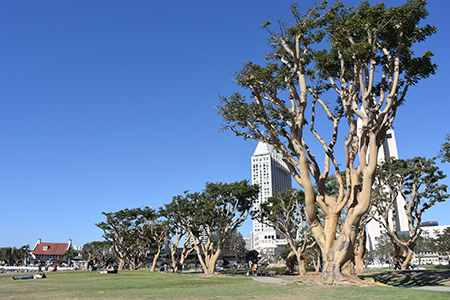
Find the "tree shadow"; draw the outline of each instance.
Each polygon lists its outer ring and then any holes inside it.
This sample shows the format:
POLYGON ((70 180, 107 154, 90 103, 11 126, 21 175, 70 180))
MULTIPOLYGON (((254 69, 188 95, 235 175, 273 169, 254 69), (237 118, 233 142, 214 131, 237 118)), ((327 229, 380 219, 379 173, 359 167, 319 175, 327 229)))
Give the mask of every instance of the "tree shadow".
POLYGON ((358 276, 362 279, 369 279, 371 278, 378 282, 389 285, 398 286, 450 286, 450 271, 444 270, 405 270, 403 271, 389 271, 385 272, 358 276))

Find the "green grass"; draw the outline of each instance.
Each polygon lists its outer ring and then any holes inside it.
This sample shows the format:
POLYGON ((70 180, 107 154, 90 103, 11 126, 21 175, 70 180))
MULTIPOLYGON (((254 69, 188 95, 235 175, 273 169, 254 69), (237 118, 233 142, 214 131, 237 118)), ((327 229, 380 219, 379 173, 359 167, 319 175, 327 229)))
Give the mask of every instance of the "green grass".
POLYGON ((449 299, 449 293, 417 290, 388 287, 335 287, 293 284, 284 285, 280 284, 268 284, 257 282, 252 279, 239 276, 228 276, 206 277, 196 275, 157 273, 152 273, 147 270, 139 271, 121 271, 117 274, 101 275, 95 272, 81 271, 48 273, 47 279, 31 280, 12 280, 10 275, 0 276, 0 299, 140 299, 287 299, 393 299, 449 299))
POLYGON ((419 266, 422 267, 428 270, 450 270, 450 266, 448 265, 423 265, 419 266))

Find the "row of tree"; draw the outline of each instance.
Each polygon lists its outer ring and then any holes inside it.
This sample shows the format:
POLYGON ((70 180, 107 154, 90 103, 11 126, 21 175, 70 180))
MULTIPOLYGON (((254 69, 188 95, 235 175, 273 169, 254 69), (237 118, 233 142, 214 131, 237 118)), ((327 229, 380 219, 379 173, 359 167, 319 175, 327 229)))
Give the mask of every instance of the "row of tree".
POLYGON ((155 270, 157 261, 164 246, 168 246, 173 270, 177 271, 191 252, 195 250, 205 274, 214 274, 217 262, 226 243, 232 244, 239 255, 243 255, 242 245, 233 240, 234 236, 249 214, 252 203, 258 197, 259 189, 257 185, 249 185, 247 180, 228 184, 220 183, 207 183, 203 191, 192 193, 186 192, 182 195, 175 196, 171 202, 158 209, 146 207, 131 209, 125 209, 117 212, 105 213, 106 221, 95 224, 105 232, 103 236, 107 243, 98 242, 94 245, 89 245, 89 247, 98 249, 91 256, 99 262, 106 262, 109 258, 111 247, 119 262, 119 269, 122 269, 127 262, 132 270, 142 266, 150 251, 154 252, 151 270, 155 270), (177 248, 182 248, 182 253, 177 255, 177 248))
POLYGON ((0 248, 0 262, 1 262, 8 265, 23 265, 27 263, 29 255, 29 245, 25 245, 19 248, 13 247, 4 247, 0 248))
MULTIPOLYGON (((355 229, 357 238, 351 263, 357 273, 363 272, 367 237, 366 226, 369 221, 376 220, 385 230, 386 236, 389 240, 388 244, 383 241, 381 247, 387 246, 391 248, 399 268, 408 269, 419 239, 423 250, 424 238, 420 240, 422 230, 420 226, 424 212, 438 202, 444 201, 449 197, 447 193, 447 186, 440 183, 446 176, 438 168, 435 164, 435 159, 416 158, 404 160, 390 158, 378 165, 374 184, 372 188, 372 205, 359 224, 355 229), (409 234, 406 235, 400 231, 398 220, 398 214, 406 214, 409 234), (404 201, 404 205, 398 203, 399 196, 404 201)), ((305 195, 303 191, 292 190, 280 193, 261 205, 259 210, 252 213, 259 221, 275 228, 287 239, 290 251, 296 258, 300 275, 305 273, 305 259, 307 255, 316 266, 320 266, 320 255, 316 255, 317 249, 317 243, 306 223, 305 212, 305 195), (316 249, 315 253, 309 249, 316 249)), ((332 195, 337 192, 336 178, 329 178, 326 184, 327 191, 332 195)), ((438 248, 428 247, 428 251, 438 250, 444 254, 450 249, 444 247, 438 248)), ((335 227, 338 235, 342 229, 342 222, 338 222, 335 227)), ((445 245, 441 242, 432 241, 436 245, 445 245)), ((320 222, 324 222, 322 214, 320 222)), ((341 178, 346 179, 345 173, 341 178)), ((440 241, 446 240, 442 237, 440 241)))
MULTIPOLYGON (((419 26, 428 14, 425 0, 410 0, 404 5, 387 7, 382 3, 371 6, 369 2, 361 2, 357 7, 349 7, 340 2, 330 5, 325 1, 302 13, 298 4, 292 4, 292 22, 279 21, 278 31, 271 31, 269 21, 261 26, 268 30, 271 50, 266 56, 267 63, 262 66, 249 61, 233 76, 237 84, 248 92, 248 96, 236 93, 229 97, 222 97, 218 109, 225 123, 222 128, 245 138, 249 138, 273 145, 282 156, 292 175, 303 191, 287 193, 268 203, 255 217, 274 226, 285 235, 298 262, 302 262, 302 253, 315 244, 320 250, 323 268, 322 275, 332 281, 341 281, 344 275, 352 276, 365 251, 365 225, 377 213, 382 216, 384 225, 403 265, 407 265, 420 233, 420 222, 423 212, 435 203, 446 198, 444 185, 436 185, 443 176, 428 159, 418 158, 402 161, 387 161, 385 174, 378 165, 378 151, 407 97, 407 92, 421 80, 435 73, 437 66, 432 61, 433 53, 427 50, 417 57, 412 49, 415 44, 424 41, 438 30, 429 24, 419 26), (392 202, 399 193, 406 199, 405 210, 409 216, 410 240, 405 242, 398 237, 389 212, 395 213, 392 202), (293 215, 285 225, 280 217, 286 211, 293 215), (338 145, 342 146, 343 158, 337 155, 338 145)), ((248 215, 251 203, 259 189, 242 181, 231 184, 207 184, 204 192, 179 195, 161 209, 144 208, 104 214, 108 221, 97 224, 105 233, 122 265, 127 261, 135 267, 141 263, 140 258, 151 246, 156 249, 156 258, 162 244, 168 241, 173 250, 185 236, 185 242, 191 242, 206 273, 213 273, 216 261, 229 234, 239 226, 248 215), (146 241, 138 244, 132 240, 146 241)))

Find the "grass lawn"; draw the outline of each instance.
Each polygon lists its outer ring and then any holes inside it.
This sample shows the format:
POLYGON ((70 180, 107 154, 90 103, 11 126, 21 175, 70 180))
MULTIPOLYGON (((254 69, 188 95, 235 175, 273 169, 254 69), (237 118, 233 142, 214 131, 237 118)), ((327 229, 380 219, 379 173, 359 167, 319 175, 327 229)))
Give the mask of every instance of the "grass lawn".
POLYGON ((139 271, 121 271, 117 274, 101 275, 95 272, 81 271, 48 273, 46 279, 30 280, 12 280, 12 275, 0 275, 0 299, 91 299, 95 298, 114 299, 287 299, 380 299, 445 299, 449 299, 450 293, 418 290, 389 287, 335 287, 293 284, 268 284, 257 282, 252 279, 239 276, 229 276, 207 277, 183 274, 152 273, 147 270, 139 271))

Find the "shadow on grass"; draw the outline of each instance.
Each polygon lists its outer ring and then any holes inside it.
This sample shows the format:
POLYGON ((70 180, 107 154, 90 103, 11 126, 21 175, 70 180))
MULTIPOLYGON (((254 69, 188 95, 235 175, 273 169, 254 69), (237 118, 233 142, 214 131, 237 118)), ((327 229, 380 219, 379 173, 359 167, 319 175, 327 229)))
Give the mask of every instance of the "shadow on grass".
POLYGON ((399 286, 450 286, 450 271, 440 270, 406 270, 404 271, 391 271, 366 275, 361 275, 360 278, 364 279, 368 279, 373 278, 377 282, 383 283, 388 285, 399 286))

